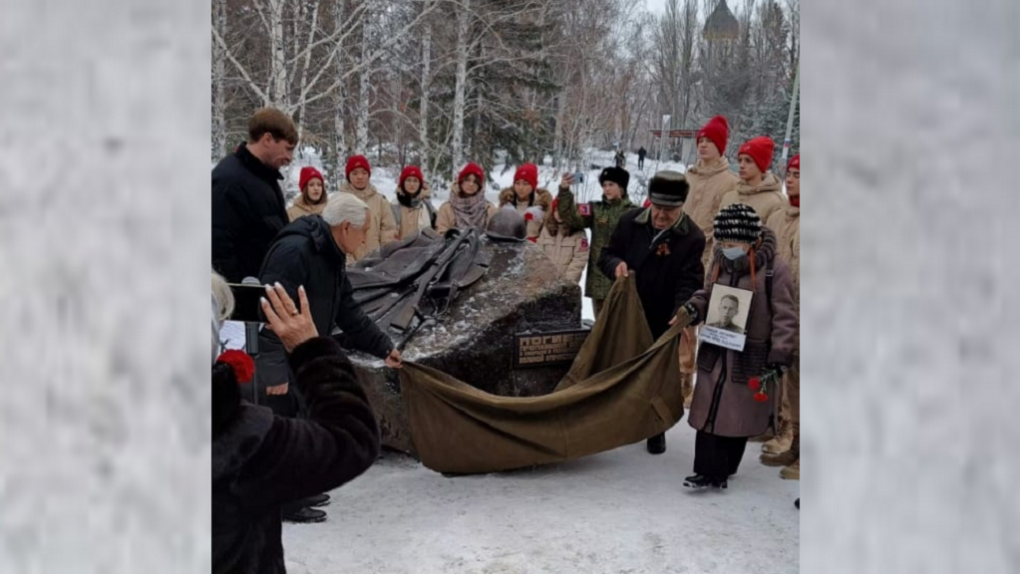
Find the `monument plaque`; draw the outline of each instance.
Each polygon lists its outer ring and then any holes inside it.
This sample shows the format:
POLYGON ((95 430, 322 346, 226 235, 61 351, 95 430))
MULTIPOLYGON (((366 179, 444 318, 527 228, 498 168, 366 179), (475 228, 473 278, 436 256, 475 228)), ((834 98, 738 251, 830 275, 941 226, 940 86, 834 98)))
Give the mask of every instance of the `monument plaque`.
POLYGON ((537 333, 519 334, 515 336, 514 354, 514 369, 520 369, 566 365, 570 365, 578 353, 590 331, 585 329, 537 333))

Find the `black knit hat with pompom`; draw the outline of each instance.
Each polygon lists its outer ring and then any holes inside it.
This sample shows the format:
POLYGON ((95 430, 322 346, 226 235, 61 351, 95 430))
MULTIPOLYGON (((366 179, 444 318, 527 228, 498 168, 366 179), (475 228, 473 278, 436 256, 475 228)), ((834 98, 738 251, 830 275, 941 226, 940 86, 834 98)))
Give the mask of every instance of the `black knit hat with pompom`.
POLYGON ((713 227, 713 236, 716 242, 727 241, 755 244, 762 234, 762 223, 760 218, 753 208, 745 204, 733 204, 721 210, 715 217, 713 227))

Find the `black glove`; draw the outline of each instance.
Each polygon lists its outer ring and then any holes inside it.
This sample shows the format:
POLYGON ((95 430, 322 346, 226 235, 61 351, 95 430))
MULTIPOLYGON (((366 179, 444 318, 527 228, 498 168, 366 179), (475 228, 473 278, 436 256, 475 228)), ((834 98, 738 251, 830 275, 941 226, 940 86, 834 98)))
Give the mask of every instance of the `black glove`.
POLYGON ((784 370, 785 366, 775 363, 771 363, 765 367, 762 374, 764 378, 774 378, 776 381, 782 377, 784 370))
POLYGON ((682 307, 688 314, 691 319, 691 324, 693 325, 698 323, 699 316, 696 307, 690 302, 686 302, 682 307))

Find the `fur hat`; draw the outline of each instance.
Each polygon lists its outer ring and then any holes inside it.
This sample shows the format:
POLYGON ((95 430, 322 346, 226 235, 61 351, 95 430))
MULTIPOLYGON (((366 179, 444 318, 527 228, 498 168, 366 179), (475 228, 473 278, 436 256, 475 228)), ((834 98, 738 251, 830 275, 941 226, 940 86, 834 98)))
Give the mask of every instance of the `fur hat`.
POLYGON ((349 158, 346 165, 345 176, 349 181, 351 172, 358 168, 363 168, 368 172, 369 178, 371 175, 371 167, 367 158, 362 155, 356 155, 349 158))
POLYGON ((740 147, 738 155, 749 155, 762 173, 766 173, 772 162, 775 146, 773 140, 765 135, 751 139, 740 147))
POLYGON ((686 201, 689 190, 689 185, 684 174, 674 171, 665 170, 655 173, 648 183, 648 197, 652 204, 668 207, 679 207, 686 201))
POLYGON ((321 173, 316 168, 309 166, 305 166, 300 170, 299 179, 299 188, 302 192, 311 179, 317 178, 322 182, 324 188, 324 179, 321 173))
POLYGON ((462 182, 468 175, 475 175, 478 180, 480 186, 483 186, 485 179, 485 174, 483 169, 477 163, 470 162, 459 172, 457 180, 458 184, 462 182))
POLYGON ((707 138, 714 143, 721 155, 725 155, 728 137, 728 122, 724 116, 719 115, 710 119, 696 134, 696 141, 703 137, 707 138))
POLYGON ((603 169, 599 176, 599 184, 601 185, 608 181, 616 183, 626 192, 630 177, 629 171, 616 167, 608 167, 603 169))
POLYGON ((713 235, 716 242, 729 241, 753 244, 762 236, 762 224, 759 216, 753 208, 745 204, 734 204, 724 208, 716 215, 713 225, 713 235))
POLYGON ((533 190, 538 188, 538 169, 536 165, 531 163, 526 163, 517 168, 514 177, 514 181, 523 180, 530 184, 533 190))

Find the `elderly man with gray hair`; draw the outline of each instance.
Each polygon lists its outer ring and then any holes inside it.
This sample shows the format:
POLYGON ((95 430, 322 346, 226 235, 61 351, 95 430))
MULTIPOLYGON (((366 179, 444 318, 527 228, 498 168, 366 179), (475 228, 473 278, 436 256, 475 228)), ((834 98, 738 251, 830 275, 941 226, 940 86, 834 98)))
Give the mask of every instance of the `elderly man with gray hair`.
MULTIPOLYGON (((357 251, 365 243, 372 216, 367 205, 353 194, 339 193, 331 196, 321 215, 311 215, 297 219, 280 232, 267 253, 259 276, 262 283, 268 285, 281 285, 294 301, 298 301, 298 286, 304 286, 311 306, 313 322, 319 333, 330 334, 337 326, 341 329, 349 346, 385 360, 388 366, 399 369, 402 365, 400 353, 391 340, 362 310, 352 295, 352 287, 346 273, 346 255, 357 251)), ((270 329, 262 329, 259 339, 260 354, 257 358, 255 380, 258 389, 266 389, 266 401, 276 414, 295 417, 302 409, 302 397, 290 383, 295 380, 294 373, 289 369, 285 351, 278 337, 270 329)), ((300 522, 313 522, 325 519, 325 513, 307 507, 285 508, 285 519, 300 522)), ((317 499, 308 503, 320 505, 326 501, 317 499)))

